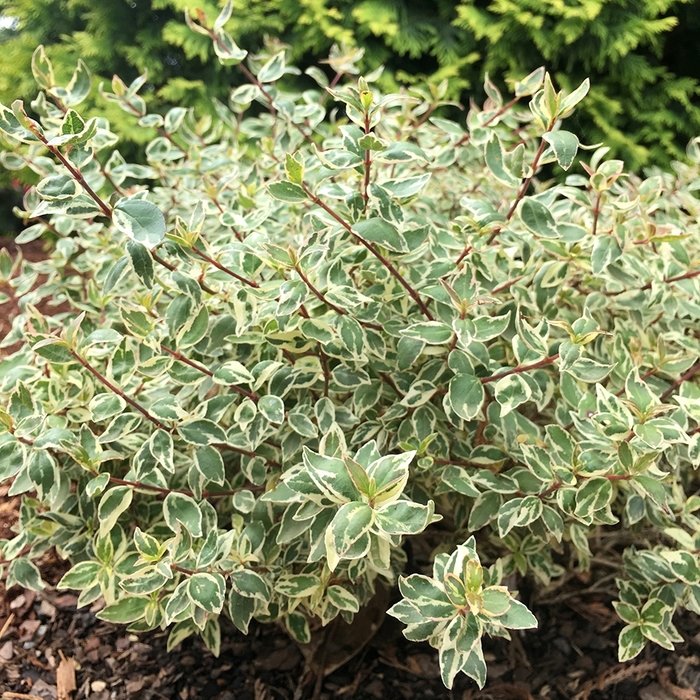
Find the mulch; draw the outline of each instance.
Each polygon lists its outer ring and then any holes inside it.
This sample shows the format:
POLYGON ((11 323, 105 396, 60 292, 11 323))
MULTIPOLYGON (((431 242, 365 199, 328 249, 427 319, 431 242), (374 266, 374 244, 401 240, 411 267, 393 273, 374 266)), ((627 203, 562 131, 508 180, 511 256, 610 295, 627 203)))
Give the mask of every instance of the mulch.
MULTIPOLYGON (((557 589, 536 598, 522 582, 523 599, 539 619, 538 630, 513 633, 512 641, 485 639, 484 647, 489 679, 481 692, 468 678, 459 675, 451 692, 440 682, 436 651, 428 645, 405 641, 399 622, 387 616, 376 634, 370 637, 367 617, 322 639, 323 662, 302 652, 279 626, 254 624, 246 637, 222 616, 222 649, 216 659, 197 637, 188 639, 170 653, 166 650, 168 631, 131 635, 125 628, 97 620, 100 600, 90 608, 77 609, 76 595, 53 588, 68 567, 50 550, 39 563, 45 581, 52 584, 38 594, 15 586, 7 590, 0 576, 0 699, 5 700, 324 700, 435 699, 464 700, 632 700, 700 700, 700 627, 696 614, 678 615, 677 626, 685 641, 672 653, 650 644, 638 658, 624 665, 617 663, 617 638, 621 625, 612 608, 613 590, 609 567, 594 564, 590 574, 572 575, 557 589), (326 675, 320 670, 333 668, 326 660, 342 647, 347 662, 326 675)), ((8 485, 0 486, 0 539, 11 539, 18 515, 19 499, 7 497, 8 485)), ((13 302, 0 307, 0 338, 18 306, 13 302)), ((39 242, 23 252, 29 259, 41 259, 43 248, 39 242)))
MULTIPOLYGON (((24 259, 30 262, 39 262, 47 258, 46 243, 40 239, 18 246, 13 239, 0 237, 0 250, 5 248, 13 259, 20 249, 24 259)), ((0 291, 9 296, 9 300, 0 306, 0 340, 4 338, 11 329, 13 320, 20 312, 20 306, 14 294, 14 288, 6 282, 0 281, 0 291)), ((41 312, 47 315, 58 312, 56 308, 50 308, 48 300, 41 303, 38 307, 41 312)), ((20 346, 0 350, 0 357, 10 354, 20 346)), ((40 276, 38 282, 46 277, 40 276)))
MULTIPOLYGON (((37 593, 14 587, 7 591, 0 583, 0 687, 3 698, 55 700, 283 700, 334 699, 381 700, 387 698, 465 700, 530 700, 537 697, 552 700, 698 700, 700 696, 700 637, 696 616, 687 613, 678 623, 685 642, 672 653, 650 645, 638 659, 623 665, 616 663, 616 638, 620 625, 615 622, 609 596, 586 597, 584 588, 561 604, 533 606, 540 623, 539 630, 513 634, 512 641, 486 640, 484 645, 489 679, 482 692, 467 678, 459 675, 451 692, 439 680, 437 653, 426 644, 408 643, 401 634, 401 625, 390 617, 352 659, 325 677, 319 685, 300 650, 278 626, 253 624, 247 637, 222 617, 222 646, 219 658, 215 658, 198 638, 189 638, 171 652, 166 652, 167 630, 136 635, 95 618, 99 605, 78 611, 74 594, 49 588, 37 593), (76 691, 61 696, 56 671, 64 657, 75 667, 76 691)), ((45 577, 54 584, 67 567, 48 554, 40 566, 45 577)))

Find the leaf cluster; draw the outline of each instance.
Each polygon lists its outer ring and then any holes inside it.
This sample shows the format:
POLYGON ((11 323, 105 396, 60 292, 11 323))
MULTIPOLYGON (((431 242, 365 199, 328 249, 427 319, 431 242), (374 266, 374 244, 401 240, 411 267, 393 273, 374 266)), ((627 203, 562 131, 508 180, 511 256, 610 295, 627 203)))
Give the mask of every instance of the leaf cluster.
POLYGON ((462 671, 484 685, 481 637, 534 626, 534 617, 503 582, 529 575, 541 587, 591 563, 591 543, 625 533, 626 551, 602 550, 618 574, 621 659, 636 656, 649 640, 670 648, 679 639, 672 616, 680 607, 700 612, 700 508, 695 470, 700 460, 699 340, 698 141, 690 142, 687 164, 640 179, 602 148, 586 153, 566 121, 589 90, 558 91, 543 68, 514 84, 511 97, 487 81, 488 100, 466 114, 467 126, 426 114, 428 103, 408 94, 383 94, 372 75, 327 87, 323 74, 310 70, 318 87, 291 93, 279 84, 288 67, 282 51, 257 64, 225 30, 229 4, 214 23, 196 15, 187 22, 248 80, 209 121, 180 108, 154 115, 140 95, 146 79, 103 87, 103 97, 143 129, 157 129, 146 148, 147 164, 129 163, 105 117, 83 118, 78 110, 91 88, 88 69, 80 62, 68 85, 57 85, 42 48, 33 57, 40 91, 30 118, 21 100, 0 108, 0 129, 12 150, 7 162, 40 178, 16 213, 27 221, 22 241, 50 233, 58 239, 50 260, 35 264, 0 253, 0 275, 21 299, 22 311, 1 346, 22 345, 0 364, 0 477, 22 501, 17 535, 0 543, 10 585, 43 586, 35 561, 50 546, 73 565, 59 586, 80 590, 79 605, 105 600, 100 616, 136 631, 170 627, 170 647, 196 632, 218 654, 221 614, 245 632, 252 620, 281 622, 298 641, 308 641, 313 620, 351 619, 380 583, 399 584, 403 599, 390 612, 407 624, 406 636, 438 647, 445 684, 462 671), (403 576, 404 539, 439 530, 432 571, 403 576), (542 180, 543 165, 565 172, 562 183, 542 180), (60 304, 53 316, 38 312, 39 302, 60 304))

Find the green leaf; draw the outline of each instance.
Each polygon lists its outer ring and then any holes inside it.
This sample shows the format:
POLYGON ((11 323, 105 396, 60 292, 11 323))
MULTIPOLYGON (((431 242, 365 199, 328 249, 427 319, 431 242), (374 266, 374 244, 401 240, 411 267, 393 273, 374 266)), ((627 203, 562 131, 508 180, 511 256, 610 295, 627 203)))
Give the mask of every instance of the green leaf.
POLYGON ((509 325, 511 316, 510 311, 504 315, 493 317, 484 316, 473 318, 472 321, 476 329, 476 339, 482 342, 490 340, 503 334, 509 325))
POLYGON ((284 50, 275 55, 264 64, 258 73, 257 78, 261 83, 270 83, 276 81, 284 74, 285 68, 284 50))
POLYGON ((627 625, 620 633, 618 640, 618 657, 620 662, 625 662, 634 658, 643 650, 646 645, 647 641, 641 631, 640 627, 636 625, 627 625))
POLYGON ((610 373, 614 366, 601 363, 592 359, 581 357, 565 370, 578 379, 587 383, 596 383, 601 381, 610 373))
POLYGON ((585 481, 585 482, 576 495, 576 501, 575 516, 581 518, 586 518, 596 511, 600 510, 608 505, 614 496, 612 484, 609 480, 602 477, 595 477, 585 481))
POLYGON ((425 321, 412 324, 400 332, 402 336, 431 345, 442 345, 447 343, 453 338, 453 329, 447 324, 436 321, 425 321))
POLYGON ((551 145, 554 154, 558 163, 564 170, 568 170, 575 158, 579 147, 579 139, 575 134, 562 130, 545 133, 542 138, 551 145))
POLYGON ((592 271, 595 275, 599 275, 611 264, 618 260, 623 254, 615 237, 606 233, 596 236, 591 256, 592 271))
POLYGON ((352 317, 345 315, 338 318, 336 326, 339 338, 346 350, 355 358, 361 359, 366 341, 366 337, 361 325, 352 317))
POLYGON ((233 507, 241 513, 250 513, 254 510, 256 503, 255 497, 252 492, 246 489, 244 489, 234 494, 232 501, 233 507))
POLYGON ((397 360, 399 369, 404 370, 409 368, 420 356, 425 346, 424 342, 403 335, 399 340, 397 346, 397 360))
POLYGON ((197 628, 192 620, 188 619, 178 623, 173 626, 169 634, 166 646, 166 650, 169 652, 176 648, 180 643, 194 634, 197 630, 197 628))
POLYGON ((306 299, 307 295, 307 288, 304 282, 300 280, 286 280, 280 287, 280 294, 276 314, 278 316, 287 316, 296 312, 306 299))
POLYGON ((137 574, 120 583, 121 588, 128 593, 134 595, 146 595, 162 589, 168 582, 169 578, 155 567, 147 567, 149 568, 139 570, 137 574))
MULTIPOLYGON (((634 475, 633 482, 640 486, 645 496, 647 496, 661 508, 665 508, 667 503, 668 495, 666 486, 656 478, 644 474, 634 475)), ((636 429, 645 426, 635 426, 636 429)))
POLYGON ((56 92, 65 105, 71 107, 76 106, 86 99, 90 92, 91 88, 91 78, 89 70, 83 61, 79 58, 77 66, 69 83, 64 90, 60 88, 56 88, 56 92))
POLYGON ((492 175, 498 182, 507 186, 515 187, 519 186, 520 180, 505 166, 505 151, 501 141, 495 134, 485 145, 485 157, 486 163, 492 175))
POLYGON ((337 585, 332 585, 327 588, 326 591, 328 598, 338 609, 355 613, 359 611, 360 607, 358 599, 349 591, 341 586, 337 585))
POLYGON ((355 502, 343 505, 335 515, 327 532, 326 541, 328 564, 331 570, 335 569, 339 559, 355 559, 365 556, 369 548, 369 539, 366 535, 374 520, 374 512, 368 504, 355 502))
POLYGON ((485 398, 485 391, 483 385, 479 379, 473 375, 469 374, 458 374, 450 380, 449 384, 448 395, 451 406, 455 413, 465 420, 473 420, 479 414, 485 398))
POLYGON ((511 374, 500 379, 493 385, 494 391, 494 397, 501 407, 501 417, 506 416, 518 406, 530 400, 532 395, 532 390, 529 383, 519 374, 511 374))
POLYGON ((561 118, 568 116, 575 106, 587 95, 590 88, 590 81, 587 77, 578 88, 568 95, 564 96, 561 102, 560 109, 558 117, 561 118))
POLYGON ((498 623, 509 629, 527 629, 536 628, 538 624, 537 620, 534 615, 530 612, 524 604, 517 600, 511 599, 509 608, 506 613, 497 618, 498 623))
POLYGON ((478 498, 480 494, 479 490, 475 487, 466 470, 461 467, 451 465, 446 468, 441 477, 441 483, 458 493, 474 498, 478 498))
POLYGON ((125 276, 130 260, 129 256, 125 255, 118 259, 114 263, 110 268, 103 285, 103 292, 106 296, 125 276))
POLYGON ((227 1, 221 11, 214 23, 213 28, 215 32, 223 28, 230 19, 232 15, 233 11, 233 0, 227 0, 227 1))
POLYGON ((69 109, 65 115, 61 127, 61 133, 65 135, 81 134, 85 128, 85 123, 75 110, 69 109))
POLYGON ((55 364, 65 364, 77 361, 70 351, 66 342, 55 338, 47 338, 34 345, 32 349, 37 354, 55 364))
POLYGON ((377 490, 374 497, 375 504, 388 503, 397 499, 406 485, 409 475, 409 466, 415 456, 415 450, 400 454, 388 455, 371 462, 366 468, 367 474, 375 480, 377 490))
POLYGON ((411 197, 417 194, 423 189, 430 179, 431 173, 428 172, 421 175, 400 179, 386 181, 381 185, 395 197, 400 198, 406 198, 411 197))
POLYGON ((205 479, 219 485, 223 485, 225 481, 225 472, 223 460, 219 451, 210 445, 196 450, 194 456, 196 468, 205 479))
POLYGON ((318 429, 314 423, 305 414, 297 412, 290 411, 287 416, 289 426, 297 433, 303 437, 314 438, 318 435, 318 429))
POLYGON ((79 563, 70 569, 61 579, 57 585, 58 590, 71 589, 83 590, 91 587, 97 582, 99 573, 101 569, 100 563, 93 561, 85 561, 79 563))
POLYGON ((495 587, 491 587, 483 590, 481 594, 483 602, 483 612, 490 616, 496 617, 505 615, 510 608, 512 600, 507 590, 495 587))
POLYGON ((403 252, 407 249, 403 237, 393 225, 383 219, 376 217, 372 217, 357 223, 353 226, 353 231, 361 238, 372 243, 376 243, 392 251, 399 252, 403 252))
POLYGON ((497 522, 499 531, 499 537, 503 538, 515 527, 524 527, 539 519, 542 514, 543 508, 541 499, 534 496, 527 496, 522 498, 515 498, 508 501, 499 509, 497 522))
POLYGON ((41 450, 32 453, 28 462, 27 473, 30 479, 36 487, 40 497, 45 497, 55 484, 57 479, 57 463, 53 456, 47 451, 41 450))
POLYGON ((137 527, 134 533, 134 542, 138 551, 146 561, 157 560, 161 557, 161 548, 157 539, 151 535, 144 533, 141 529, 137 527))
POLYGON ((621 619, 630 624, 634 624, 640 620, 640 615, 638 609, 628 603, 617 601, 613 601, 613 606, 621 619))
POLYGON ((186 441, 192 444, 199 445, 207 445, 217 443, 226 443, 226 434, 221 427, 212 421, 207 419, 195 419, 178 424, 177 429, 180 436, 186 441))
POLYGON ((267 395, 260 398, 258 402, 258 409, 271 423, 280 424, 284 422, 285 412, 284 402, 277 396, 271 395, 267 395))
POLYGON ((149 597, 144 597, 126 596, 115 603, 106 607, 97 613, 97 617, 108 622, 122 623, 122 624, 134 622, 140 619, 144 616, 146 608, 149 602, 149 597))
POLYGON ((361 464, 349 457, 345 457, 343 461, 354 485, 359 492, 364 496, 368 498, 374 495, 374 489, 367 473, 361 464))
POLYGON ((86 484, 85 491, 88 497, 92 498, 93 497, 101 494, 109 483, 110 475, 105 472, 91 480, 86 484))
POLYGON ((315 575, 286 575, 279 578, 275 583, 275 590, 280 594, 292 598, 309 596, 316 592, 322 585, 319 577, 315 575))
POLYGON ((520 217, 527 228, 535 234, 547 239, 555 239, 560 237, 555 220, 550 212, 544 204, 538 200, 531 197, 525 197, 522 202, 519 213, 520 217))
POLYGON ((302 187, 291 182, 284 181, 282 182, 272 183, 267 186, 269 192, 271 196, 280 201, 288 203, 294 203, 307 201, 308 197, 302 187))
POLYGON ((286 618, 285 623, 288 630, 294 639, 301 644, 308 644, 311 640, 311 634, 308 621, 304 615, 298 612, 292 612, 286 618))
POLYGON ((248 384, 254 383, 255 379, 252 374, 248 371, 244 365, 237 361, 233 360, 225 363, 219 367, 214 372, 213 381, 219 384, 229 385, 248 384))
POLYGON ((9 588, 16 584, 26 589, 34 591, 41 591, 45 586, 42 580, 40 571, 35 564, 26 557, 20 557, 11 561, 7 574, 6 586, 9 588))
POLYGON ((49 201, 67 201, 72 199, 81 193, 82 189, 74 179, 68 175, 60 174, 58 175, 52 175, 42 180, 36 187, 36 191, 42 199, 49 201))
POLYGON ((258 599, 264 603, 270 602, 270 590, 264 579, 257 573, 253 571, 245 569, 240 569, 232 572, 230 578, 233 589, 243 597, 258 599))
POLYGON ((163 504, 163 511, 166 523, 171 530, 177 533, 181 524, 193 537, 201 537, 203 533, 202 526, 203 522, 202 517, 202 513, 196 501, 189 496, 175 492, 170 492, 165 498, 163 504))
POLYGON ((320 491, 335 503, 344 503, 351 501, 360 500, 360 494, 352 481, 345 464, 342 460, 317 454, 305 447, 303 453, 303 461, 309 475, 320 491))
POLYGON ((133 240, 129 240, 126 244, 126 248, 133 270, 147 288, 151 288, 153 284, 155 272, 152 257, 147 247, 133 240))
POLYGON ((422 405, 429 401, 437 391, 437 387, 431 382, 426 380, 418 380, 410 386, 408 391, 401 401, 401 405, 412 408, 422 405))
POLYGON ((103 493, 98 509, 98 517, 100 529, 100 535, 103 537, 114 528, 120 515, 128 509, 133 499, 133 487, 129 486, 117 486, 103 493))
MULTIPOLYGON (((0 105, 0 131, 24 143, 33 143, 38 141, 37 137, 20 122, 16 114, 10 109, 4 105, 0 105)), ((22 102, 18 100, 13 103, 13 108, 16 104, 21 108, 23 108, 22 102)))
POLYGON ((160 210, 154 204, 143 199, 131 199, 123 198, 116 203, 113 212, 113 221, 116 227, 134 241, 143 244, 147 249, 152 249, 164 240, 166 232, 166 225, 165 218, 160 210))
POLYGON ((188 580, 187 592, 192 601, 208 613, 217 614, 222 610, 225 598, 226 586, 223 576, 221 574, 203 573, 198 572, 190 576, 188 580))
POLYGON ((399 501, 382 506, 376 512, 376 526, 389 535, 414 535, 420 533, 432 522, 437 519, 434 515, 434 503, 429 500, 428 505, 424 505, 407 501, 399 501))
POLYGON ((240 49, 233 39, 223 29, 215 30, 215 38, 213 42, 214 51, 222 65, 238 65, 248 54, 247 50, 240 49))
POLYGON ((228 609, 231 620, 235 626, 245 634, 247 634, 250 622, 255 611, 255 602, 254 598, 242 595, 232 588, 229 593, 229 598, 228 609))

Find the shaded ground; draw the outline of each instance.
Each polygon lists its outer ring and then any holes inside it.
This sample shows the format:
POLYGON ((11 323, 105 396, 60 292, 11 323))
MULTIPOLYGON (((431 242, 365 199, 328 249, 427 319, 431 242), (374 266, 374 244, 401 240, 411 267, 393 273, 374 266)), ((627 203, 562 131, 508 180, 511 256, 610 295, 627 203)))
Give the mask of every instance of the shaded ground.
MULTIPOLYGON (((672 653, 652 646, 627 665, 616 664, 616 640, 620 625, 611 605, 613 590, 609 564, 602 558, 589 575, 571 577, 560 587, 538 601, 532 600, 523 584, 523 598, 539 618, 539 630, 513 634, 513 641, 486 640, 485 644, 489 681, 482 692, 467 678, 459 676, 452 691, 445 690, 440 680, 436 652, 427 645, 406 642, 398 622, 388 617, 376 635, 366 643, 356 642, 356 656, 318 682, 301 652, 279 627, 253 625, 247 638, 222 618, 222 648, 220 657, 215 659, 198 639, 188 639, 171 653, 166 651, 167 631, 133 636, 120 627, 100 622, 94 615, 97 608, 76 610, 76 596, 49 588, 37 594, 15 587, 7 591, 0 579, 0 691, 2 700, 289 700, 374 699, 527 700, 544 697, 553 700, 700 700, 700 629, 697 616, 689 613, 677 621, 685 641, 672 653), (76 679, 74 692, 56 675, 63 658, 76 679)), ((20 499, 7 497, 7 487, 0 486, 0 539, 11 539, 20 499)), ((55 585, 67 567, 49 553, 40 565, 45 579, 55 585)), ((0 307, 0 338, 6 333, 18 308, 14 300, 0 307)), ((329 642, 367 639, 366 629, 338 630, 329 642)), ((43 258, 41 242, 22 247, 25 257, 34 261, 43 258)))
MULTIPOLYGON (((298 700, 314 697, 314 680, 299 650, 278 627, 254 625, 247 638, 223 620, 221 656, 215 659, 198 639, 189 639, 171 653, 166 651, 167 632, 131 635, 122 628, 98 621, 92 610, 76 610, 76 596, 47 589, 38 595, 15 587, 7 591, 0 585, 0 658, 0 687, 8 698, 32 696, 46 700, 64 700, 57 692, 56 670, 62 656, 74 660, 77 690, 65 700, 185 700, 298 700)), ((595 700, 638 698, 645 700, 697 700, 700 687, 700 639, 696 616, 686 615, 678 624, 686 642, 673 654, 654 646, 625 666, 615 663, 618 625, 611 624, 614 619, 608 596, 601 594, 591 601, 582 588, 562 604, 534 607, 541 629, 514 636, 513 641, 491 640, 485 644, 489 673, 487 687, 481 692, 467 679, 459 676, 452 691, 445 690, 439 679, 436 653, 428 646, 404 641, 400 624, 388 618, 375 636, 352 660, 325 678, 316 698, 394 699, 525 700, 532 698, 595 700)), ((42 563, 42 572, 55 582, 65 567, 48 557, 42 563)))
MULTIPOLYGON (((20 248, 23 258, 31 262, 37 262, 43 260, 48 256, 45 250, 46 243, 40 239, 20 246, 15 243, 13 239, 0 237, 0 249, 7 249, 11 257, 15 258, 20 248)), ((9 295, 9 300, 0 305, 0 341, 10 331, 12 324, 12 319, 21 311, 14 295, 14 289, 10 284, 0 281, 0 292, 9 295)), ((46 303, 38 305, 42 313, 56 313, 56 307, 51 310, 46 303)), ((0 349, 0 357, 11 353, 15 348, 0 349)))

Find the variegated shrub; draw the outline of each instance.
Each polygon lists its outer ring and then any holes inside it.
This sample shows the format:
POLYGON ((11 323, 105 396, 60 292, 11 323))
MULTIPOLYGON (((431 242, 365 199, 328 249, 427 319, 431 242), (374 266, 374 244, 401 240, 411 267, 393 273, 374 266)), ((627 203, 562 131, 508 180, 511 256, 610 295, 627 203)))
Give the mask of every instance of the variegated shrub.
POLYGON ((403 598, 388 612, 406 624, 406 636, 438 647, 445 684, 462 671, 484 685, 482 637, 535 626, 536 620, 511 588, 528 575, 544 590, 573 567, 586 570, 596 555, 618 571, 621 660, 635 657, 649 640, 668 648, 680 639, 671 618, 680 607, 700 612, 700 498, 694 469, 700 460, 700 387, 692 379, 700 367, 700 235, 697 222, 700 149, 695 142, 674 172, 635 177, 601 148, 586 154, 564 121, 587 92, 587 83, 570 95, 556 92, 544 70, 525 77, 506 98, 487 82, 488 103, 470 109, 464 126, 445 117, 440 86, 409 94, 381 96, 343 55, 330 58, 337 77, 328 91, 322 71, 308 70, 308 91, 284 91, 285 52, 246 57, 222 30, 229 7, 213 28, 190 19, 192 28, 212 37, 222 62, 239 65, 250 79, 210 121, 175 107, 165 115, 149 114, 139 93, 146 76, 127 86, 117 78, 102 92, 153 134, 143 164, 126 163, 105 119, 82 120, 76 109, 91 87, 82 62, 68 87, 57 86, 42 49, 35 54, 34 71, 41 90, 28 117, 21 102, 1 109, 0 128, 15 150, 2 161, 7 169, 31 168, 41 181, 25 197, 23 241, 45 235, 54 242, 50 260, 32 263, 0 254, 0 271, 24 309, 1 345, 15 350, 0 364, 0 479, 23 497, 16 537, 0 543, 10 583, 42 587, 35 560, 50 546, 73 565, 59 586, 80 590, 80 606, 104 599, 101 617, 140 631, 172 625, 170 645, 198 632, 216 654, 222 613, 244 632, 252 619, 282 622, 299 641, 309 640, 310 623, 354 616, 380 583, 398 584, 403 598), (438 543, 432 574, 404 572, 407 535, 438 543))

